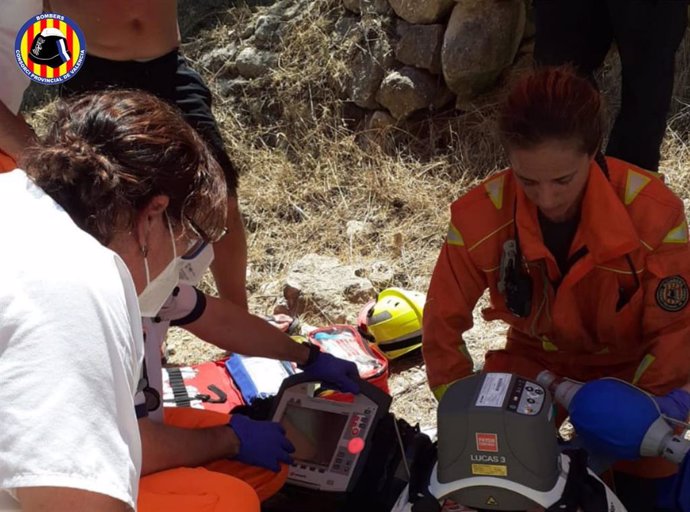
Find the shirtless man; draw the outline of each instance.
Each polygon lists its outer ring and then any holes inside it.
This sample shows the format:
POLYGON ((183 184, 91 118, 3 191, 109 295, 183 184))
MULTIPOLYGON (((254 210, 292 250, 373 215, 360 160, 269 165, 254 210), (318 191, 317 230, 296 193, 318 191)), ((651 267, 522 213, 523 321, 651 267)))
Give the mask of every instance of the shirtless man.
POLYGON ((177 0, 112 0, 104 1, 82 0, 44 0, 45 9, 69 17, 79 25, 86 38, 87 56, 82 67, 76 76, 61 86, 61 95, 71 95, 112 86, 146 90, 177 106, 183 113, 186 120, 202 135, 225 173, 229 192, 227 225, 229 234, 214 245, 215 258, 211 268, 219 292, 222 297, 246 308, 246 272, 247 256, 246 239, 237 198, 238 174, 225 151, 222 138, 211 110, 211 94, 199 75, 189 66, 179 52, 180 36, 177 20, 177 0))

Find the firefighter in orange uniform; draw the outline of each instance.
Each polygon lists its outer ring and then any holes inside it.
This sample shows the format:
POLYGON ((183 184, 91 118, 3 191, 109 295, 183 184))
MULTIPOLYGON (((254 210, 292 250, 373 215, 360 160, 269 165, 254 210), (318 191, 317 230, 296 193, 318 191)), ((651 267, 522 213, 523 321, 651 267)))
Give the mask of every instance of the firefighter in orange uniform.
MULTIPOLYGON (((690 373, 690 314, 688 284, 690 277, 690 248, 683 203, 656 174, 600 153, 604 127, 600 94, 569 68, 543 68, 522 79, 509 94, 499 118, 500 136, 512 168, 495 174, 452 204, 450 227, 432 276, 424 313, 423 348, 429 382, 438 399, 450 384, 472 373, 473 364, 461 335, 472 327, 472 311, 486 288, 490 291, 490 306, 482 312, 487 320, 501 319, 509 325, 505 349, 487 352, 484 370, 512 372, 533 378, 543 369, 583 382, 610 375, 633 383, 659 397, 661 409, 681 419, 687 418, 690 401, 687 384, 690 373)), ((641 502, 638 493, 653 501, 659 479, 673 474, 678 469, 662 460, 648 459, 643 462, 619 464, 615 473, 622 499, 630 488, 629 503, 641 502)), ((638 510, 656 510, 653 505, 638 510)))

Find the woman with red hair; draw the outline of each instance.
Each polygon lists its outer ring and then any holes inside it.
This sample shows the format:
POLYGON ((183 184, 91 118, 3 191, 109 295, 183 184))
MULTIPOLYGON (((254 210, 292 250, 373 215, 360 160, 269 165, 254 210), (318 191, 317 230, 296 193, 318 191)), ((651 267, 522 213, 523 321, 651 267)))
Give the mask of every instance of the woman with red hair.
MULTIPOLYGON (((602 99, 588 80, 580 77, 569 67, 539 69, 520 80, 509 94, 500 113, 499 133, 511 167, 495 174, 452 204, 449 231, 432 275, 424 313, 423 348, 429 382, 438 399, 451 383, 470 374, 474 366, 461 335, 472 327, 472 311, 486 289, 490 291, 490 306, 482 312, 487 320, 501 319, 509 325, 506 348, 487 352, 484 370, 516 373, 532 379, 543 369, 583 382, 611 375, 629 381, 656 396, 664 413, 685 421, 690 409, 690 315, 688 283, 690 276, 690 249, 683 203, 655 174, 623 161, 600 154, 604 130, 602 99)), ((618 491, 630 510, 655 510, 657 486, 678 469, 663 460, 647 459, 643 464, 627 462, 616 466, 618 491)))

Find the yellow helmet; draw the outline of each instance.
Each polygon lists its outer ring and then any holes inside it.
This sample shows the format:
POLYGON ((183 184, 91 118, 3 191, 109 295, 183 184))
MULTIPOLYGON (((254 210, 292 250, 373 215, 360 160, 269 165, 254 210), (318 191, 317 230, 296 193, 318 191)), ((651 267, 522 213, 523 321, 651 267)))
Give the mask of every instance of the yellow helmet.
POLYGON ((367 338, 372 339, 386 356, 390 359, 394 359, 421 347, 422 323, 423 308, 426 297, 423 293, 395 288, 386 288, 378 296, 377 301, 368 303, 361 312, 358 319, 358 326, 360 330, 367 338))

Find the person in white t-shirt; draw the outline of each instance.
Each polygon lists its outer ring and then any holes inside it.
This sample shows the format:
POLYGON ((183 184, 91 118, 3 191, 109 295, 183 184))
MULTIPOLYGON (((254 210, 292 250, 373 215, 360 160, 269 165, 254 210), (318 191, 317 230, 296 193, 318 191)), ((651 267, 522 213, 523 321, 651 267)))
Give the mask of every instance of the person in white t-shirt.
MULTIPOLYGON (((224 232, 227 196, 221 171, 198 136, 171 107, 144 93, 121 91, 90 95, 57 107, 57 118, 45 139, 25 153, 22 168, 0 175, 0 443, 0 510, 67 512, 77 510, 122 511, 136 508, 142 458, 149 456, 141 447, 134 398, 137 390, 145 386, 141 367, 143 348, 141 310, 169 294, 168 282, 177 282, 180 258, 192 245, 213 242, 224 232)), ((247 484, 233 485, 233 496, 219 496, 218 505, 230 509, 258 511, 258 497, 247 484)))
POLYGON ((20 69, 16 62, 14 50, 15 40, 19 31, 23 25, 30 17, 41 13, 42 7, 42 0, 1 0, 0 5, 0 172, 12 169, 21 152, 33 136, 33 132, 19 112, 19 108, 22 101, 23 94, 29 83, 29 79, 20 69))
POLYGON ((122 510, 122 502, 133 508, 141 457, 136 419, 131 412, 132 396, 136 392, 143 349, 139 324, 136 293, 125 265, 119 257, 76 226, 67 214, 20 170, 0 175, 0 239, 4 241, 0 257, 0 445, 0 496, 3 489, 19 497, 25 511, 44 501, 51 504, 51 510, 62 510, 58 496, 81 503, 97 505, 105 510, 122 510))

